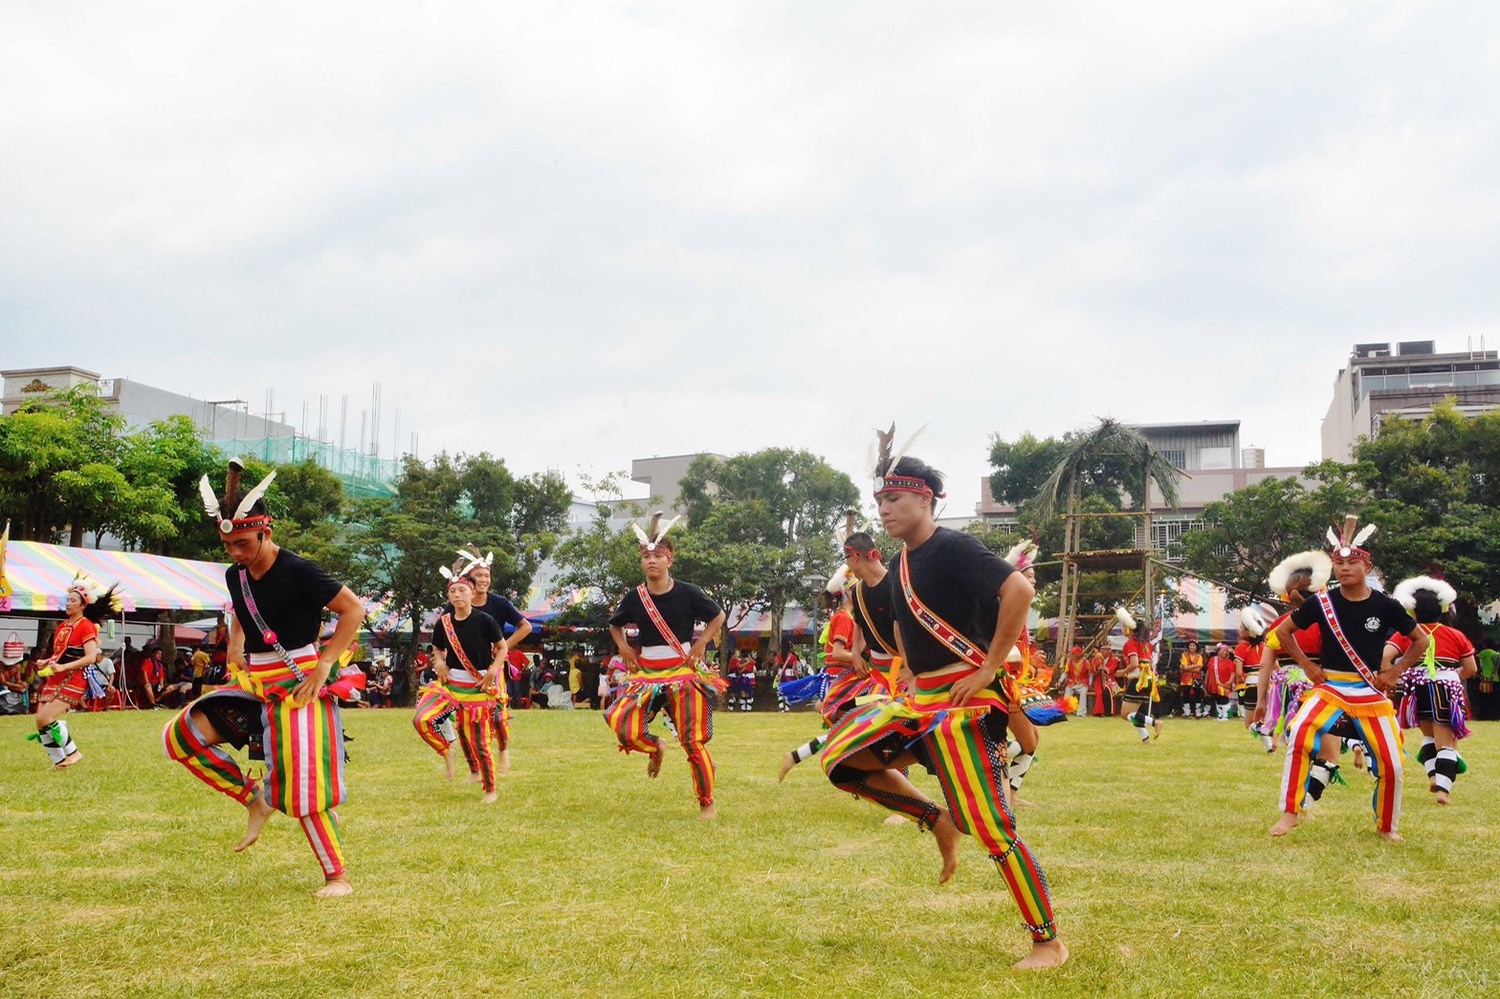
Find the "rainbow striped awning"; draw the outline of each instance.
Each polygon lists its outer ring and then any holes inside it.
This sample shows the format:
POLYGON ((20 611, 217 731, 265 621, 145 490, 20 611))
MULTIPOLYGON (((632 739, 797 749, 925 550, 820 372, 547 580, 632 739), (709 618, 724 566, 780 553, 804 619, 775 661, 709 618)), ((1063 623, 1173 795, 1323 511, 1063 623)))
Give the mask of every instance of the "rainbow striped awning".
POLYGON ((225 581, 226 564, 182 559, 139 553, 71 547, 11 540, 5 548, 4 573, 13 595, 0 599, 0 612, 59 612, 64 610, 68 586, 80 570, 104 587, 119 582, 124 611, 173 610, 216 612, 226 609, 229 599, 225 581))

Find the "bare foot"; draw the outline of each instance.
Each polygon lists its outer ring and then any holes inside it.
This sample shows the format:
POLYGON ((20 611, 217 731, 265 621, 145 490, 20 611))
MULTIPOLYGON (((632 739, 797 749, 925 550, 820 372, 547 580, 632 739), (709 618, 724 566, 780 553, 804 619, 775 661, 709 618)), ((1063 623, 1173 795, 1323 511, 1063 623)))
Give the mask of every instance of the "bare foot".
POLYGON ((1445 791, 1437 790, 1435 799, 1437 804, 1442 805, 1446 805, 1450 802, 1449 794, 1445 791))
POLYGON ((1281 837, 1286 835, 1299 824, 1300 819, 1296 813, 1284 812, 1279 820, 1270 828, 1269 835, 1273 837, 1281 837))
POLYGON ((942 861, 939 884, 947 883, 954 875, 958 862, 959 845, 962 839, 962 835, 954 823, 949 813, 945 809, 931 829, 939 847, 942 861))
POLYGON ((1430 779, 1428 789, 1429 793, 1434 793, 1435 795, 1438 791, 1438 786, 1435 779, 1430 779))
POLYGON ((445 774, 446 780, 451 781, 455 779, 455 762, 451 749, 444 754, 445 774))
POLYGON ((1032 951, 1028 956, 1012 966, 1016 970, 1040 970, 1058 967, 1064 964, 1069 956, 1069 951, 1061 941, 1056 939, 1045 942, 1034 942, 1032 951))
POLYGON ((1352 749, 1354 767, 1361 770, 1365 769, 1365 752, 1363 746, 1358 744, 1352 749))
POLYGON ((258 795, 249 802, 247 807, 248 817, 246 834, 234 847, 234 852, 242 852, 254 844, 257 840, 264 825, 275 810, 265 802, 262 795, 258 795))
POLYGON ((482 803, 487 804, 491 804, 497 802, 497 793, 494 791, 490 791, 485 794, 482 799, 482 803))
POLYGON ((785 778, 796 765, 797 761, 791 752, 785 753, 781 762, 778 774, 778 783, 783 782, 785 778))
POLYGON ((75 752, 67 756, 55 765, 55 769, 63 769, 71 767, 83 759, 83 755, 80 750, 75 752))
POLYGON ((714 821, 717 817, 716 808, 712 801, 708 803, 700 804, 700 812, 698 818, 703 821, 714 821))
POLYGON ((1012 805, 1019 807, 1035 807, 1034 803, 1028 800, 1013 794, 1012 799, 1012 805))
POLYGON ((500 751, 497 763, 497 775, 502 776, 509 775, 511 767, 510 754, 508 749, 500 751))
POLYGON ((352 886, 346 877, 341 875, 337 877, 328 879, 323 887, 314 893, 315 897, 324 898, 344 896, 352 894, 352 886))
POLYGON ((482 783, 482 777, 478 771, 471 771, 468 779, 470 783, 482 783))
POLYGON ((1157 721, 1154 725, 1153 733, 1152 737, 1153 741, 1160 738, 1164 727, 1163 722, 1157 721))
POLYGON ((1400 843, 1404 842, 1404 838, 1398 833, 1394 831, 1380 832, 1381 838, 1389 842, 1396 843, 1400 843))
POLYGON ((656 778, 660 772, 664 758, 664 749, 659 745, 649 754, 647 772, 648 778, 656 778))
POLYGON ((903 825, 910 821, 907 817, 899 813, 893 813, 884 820, 884 825, 889 826, 898 826, 903 825))

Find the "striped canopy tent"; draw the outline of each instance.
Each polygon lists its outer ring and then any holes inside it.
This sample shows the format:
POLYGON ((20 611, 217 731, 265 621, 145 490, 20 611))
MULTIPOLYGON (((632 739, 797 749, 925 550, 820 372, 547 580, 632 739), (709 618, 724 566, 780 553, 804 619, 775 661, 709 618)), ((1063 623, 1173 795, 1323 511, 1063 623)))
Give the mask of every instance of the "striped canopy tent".
POLYGON ((571 588, 555 593, 544 592, 540 587, 533 586, 528 592, 521 611, 524 617, 534 625, 545 623, 554 619, 567 610, 587 602, 598 602, 604 599, 602 591, 595 587, 579 589, 571 588))
MULTIPOLYGON (((782 631, 784 637, 800 638, 814 635, 815 623, 801 607, 788 606, 783 614, 782 631)), ((730 633, 736 636, 769 636, 771 628, 770 614, 766 611, 751 611, 736 625, 729 629, 730 633)), ((740 617, 739 609, 730 611, 728 618, 733 621, 740 617)))
POLYGON ((80 570, 104 588, 117 582, 125 613, 162 610, 212 612, 226 610, 229 600, 225 579, 226 564, 173 558, 140 553, 61 546, 38 542, 10 541, 4 551, 4 576, 12 594, 0 598, 0 613, 60 612, 65 609, 66 589, 80 570))
POLYGON ((1165 581, 1193 609, 1166 615, 1162 630, 1163 638, 1181 645, 1189 641, 1234 643, 1239 640, 1240 619, 1238 611, 1227 608, 1227 592, 1207 581, 1191 577, 1179 577, 1165 581))

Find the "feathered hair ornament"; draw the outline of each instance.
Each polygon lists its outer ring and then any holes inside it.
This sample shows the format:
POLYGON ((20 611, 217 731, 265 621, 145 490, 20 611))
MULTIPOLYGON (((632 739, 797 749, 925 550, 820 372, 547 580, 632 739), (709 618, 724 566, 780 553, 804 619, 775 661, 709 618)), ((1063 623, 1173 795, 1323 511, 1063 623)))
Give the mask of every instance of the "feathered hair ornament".
POLYGON ((896 428, 894 422, 887 431, 876 431, 876 438, 872 448, 870 473, 874 483, 874 491, 877 495, 884 492, 912 492, 930 497, 934 495, 932 487, 924 480, 916 477, 894 474, 894 470, 926 428, 925 424, 917 429, 898 449, 893 446, 896 428))
POLYGON ((1282 596, 1287 595, 1291 578, 1300 573, 1310 573, 1309 592, 1318 592, 1326 587, 1332 572, 1332 560, 1329 554, 1322 551, 1310 550, 1291 555, 1281 561, 1270 572, 1267 581, 1272 593, 1282 596))
POLYGON ((1243 629, 1252 637, 1263 637, 1269 623, 1261 606, 1257 604, 1251 604, 1241 609, 1240 618, 1243 629))
POLYGON ((1138 622, 1124 606, 1116 607, 1115 616, 1117 620, 1124 628, 1127 635, 1133 634, 1138 629, 1138 622))
POLYGON ((263 529, 271 525, 272 519, 263 502, 263 497, 276 476, 274 469, 258 484, 242 496, 240 488, 244 464, 237 458, 231 458, 227 465, 224 498, 216 497, 207 474, 200 479, 199 488, 205 514, 217 523, 220 533, 225 536, 242 531, 263 529))
POLYGON ((119 614, 123 608, 123 601, 118 592, 118 582, 105 589, 82 573, 77 573, 68 587, 68 592, 78 594, 82 605, 83 616, 96 624, 101 622, 113 614, 119 614))
POLYGON ((846 565, 840 565, 829 579, 825 587, 825 592, 835 596, 841 595, 854 582, 846 565))
POLYGON ((1372 564, 1372 556, 1362 546, 1377 530, 1376 524, 1368 524, 1356 531, 1359 520, 1358 516, 1345 514, 1342 529, 1336 532, 1332 526, 1327 530, 1326 535, 1332 554, 1341 559, 1358 559, 1368 564, 1372 564))
POLYGON ((1436 597, 1443 612, 1447 612, 1457 597, 1456 590, 1447 582, 1424 575, 1405 579, 1395 587, 1392 596, 1409 611, 1415 610, 1417 591, 1428 591, 1436 597))
POLYGON ((473 546, 468 546, 457 551, 458 558, 450 565, 439 566, 438 572, 446 581, 446 585, 450 586, 457 582, 466 582, 472 585, 472 581, 468 578, 470 573, 477 565, 486 564, 473 546))
POLYGON ((1039 554, 1039 548, 1033 539, 1024 539, 1012 547, 1005 556, 1005 560, 1009 563, 1018 571, 1022 571, 1035 565, 1039 554))
POLYGON ((677 523, 681 515, 675 516, 662 524, 663 511, 656 511, 652 513, 648 529, 643 529, 639 524, 632 522, 631 527, 638 538, 643 552, 652 552, 662 547, 669 552, 673 551, 673 545, 666 537, 668 531, 677 523))

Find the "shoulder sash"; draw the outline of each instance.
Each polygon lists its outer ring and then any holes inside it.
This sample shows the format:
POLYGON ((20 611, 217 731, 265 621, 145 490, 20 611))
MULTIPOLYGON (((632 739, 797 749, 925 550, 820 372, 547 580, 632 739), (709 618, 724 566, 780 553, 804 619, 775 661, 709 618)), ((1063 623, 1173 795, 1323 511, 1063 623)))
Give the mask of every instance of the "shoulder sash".
POLYGON ((1348 639, 1336 614, 1328 592, 1325 588, 1317 593, 1318 602, 1330 631, 1350 662, 1356 669, 1363 679, 1372 689, 1376 689, 1375 677, 1372 671, 1363 661, 1348 639))
POLYGON ((687 650, 666 622, 656 605, 646 585, 643 583, 638 585, 636 592, 649 618, 661 636, 666 640, 670 648, 686 662, 690 658, 687 650))
POLYGON ((899 561, 899 575, 903 597, 919 624, 942 645, 961 659, 976 668, 982 668, 985 663, 985 654, 974 644, 924 604, 916 594, 910 580, 907 553, 903 548, 899 561))
POLYGON ((856 605, 863 620, 869 625, 868 630, 870 634, 874 636, 877 643, 885 654, 891 656, 895 656, 899 653, 888 644, 877 626, 865 602, 863 582, 859 582, 854 588, 856 605))
POLYGON ((472 675, 480 677, 482 672, 475 668, 466 653, 456 633, 453 623, 451 614, 445 613, 440 617, 449 643, 450 649, 457 657, 463 668, 472 675))

